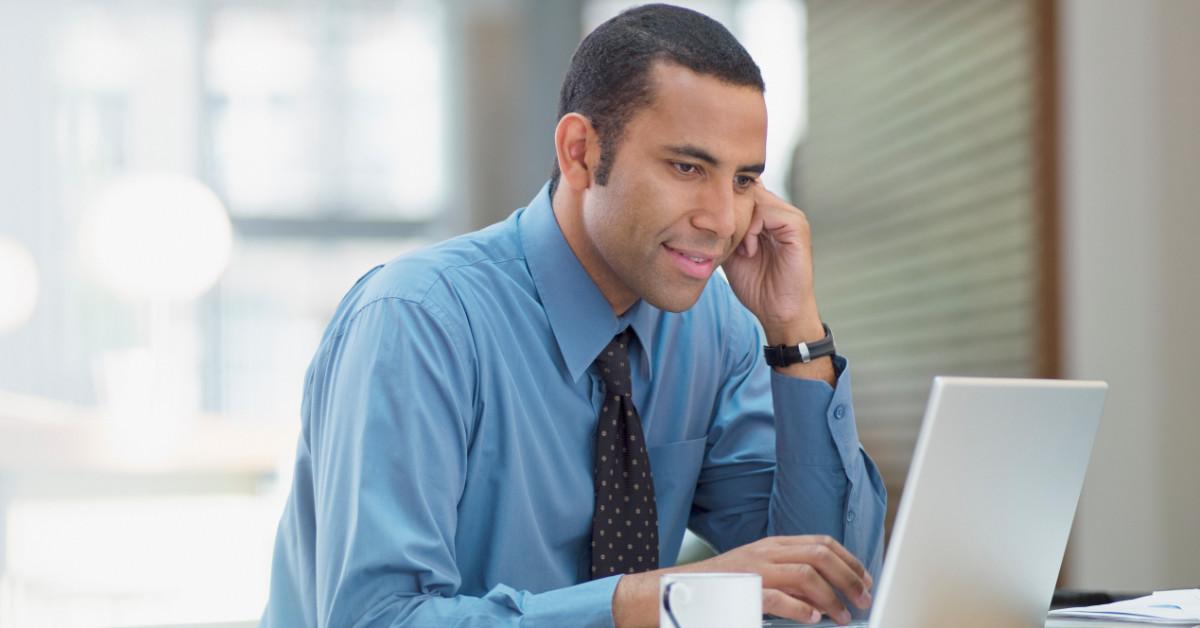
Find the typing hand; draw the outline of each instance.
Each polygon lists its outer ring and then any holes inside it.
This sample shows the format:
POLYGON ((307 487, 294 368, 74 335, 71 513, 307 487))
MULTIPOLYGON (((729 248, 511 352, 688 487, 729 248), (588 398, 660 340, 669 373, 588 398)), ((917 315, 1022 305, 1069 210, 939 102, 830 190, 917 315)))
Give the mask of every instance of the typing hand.
POLYGON ((762 539, 693 565, 697 571, 756 572, 763 577, 763 612, 805 623, 817 623, 824 614, 840 624, 849 623, 852 615, 835 593, 840 593, 860 610, 870 608, 872 578, 860 561, 835 540, 826 536, 779 536, 762 539))
POLYGON ((657 625, 658 581, 663 573, 694 572, 736 572, 761 574, 763 581, 763 612, 804 623, 817 623, 824 614, 843 626, 851 620, 851 614, 838 597, 839 592, 857 608, 866 610, 871 604, 870 589, 874 581, 860 561, 835 540, 826 536, 775 536, 745 545, 707 560, 683 566, 624 576, 619 582, 613 598, 613 614, 617 627, 657 625))

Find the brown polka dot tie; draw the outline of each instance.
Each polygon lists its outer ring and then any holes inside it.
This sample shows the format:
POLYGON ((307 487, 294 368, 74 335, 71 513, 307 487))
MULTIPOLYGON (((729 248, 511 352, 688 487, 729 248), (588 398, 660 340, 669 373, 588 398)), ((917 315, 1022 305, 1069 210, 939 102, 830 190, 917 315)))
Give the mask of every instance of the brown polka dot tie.
POLYGON ((658 523, 652 478, 640 419, 632 401, 630 367, 627 348, 634 335, 627 327, 605 348, 595 362, 603 383, 604 395, 597 428, 594 469, 595 503, 592 531, 591 573, 593 578, 652 570, 658 567, 659 547, 657 533, 658 523))

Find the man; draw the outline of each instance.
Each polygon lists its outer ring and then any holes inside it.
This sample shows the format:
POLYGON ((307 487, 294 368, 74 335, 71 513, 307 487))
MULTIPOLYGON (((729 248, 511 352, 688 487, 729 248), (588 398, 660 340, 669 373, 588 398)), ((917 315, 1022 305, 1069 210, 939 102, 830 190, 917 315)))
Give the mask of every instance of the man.
POLYGON ((759 68, 726 29, 689 9, 654 5, 629 10, 590 33, 576 52, 563 86, 554 175, 530 204, 503 222, 377 267, 358 281, 336 312, 308 373, 293 490, 279 527, 269 604, 262 624, 271 628, 410 626, 643 626, 657 623, 658 576, 669 571, 751 571, 763 574, 765 611, 809 623, 826 614, 843 623, 870 603, 871 575, 881 563, 885 493, 879 475, 857 441, 845 363, 841 356, 765 363, 763 342, 817 353, 827 335, 814 300, 809 229, 803 213, 762 188, 767 117, 759 68), (671 568, 688 527, 723 553, 701 563, 671 568))

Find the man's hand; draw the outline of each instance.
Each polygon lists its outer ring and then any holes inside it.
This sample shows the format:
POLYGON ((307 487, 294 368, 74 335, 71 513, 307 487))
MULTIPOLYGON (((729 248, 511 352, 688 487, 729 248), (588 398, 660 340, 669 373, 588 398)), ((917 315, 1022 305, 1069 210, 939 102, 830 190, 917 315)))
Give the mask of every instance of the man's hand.
POLYGON ((707 560, 679 567, 623 576, 614 594, 613 615, 617 627, 655 626, 658 618, 659 577, 666 573, 697 572, 740 572, 761 574, 763 581, 763 612, 805 623, 816 623, 823 613, 843 625, 851 620, 850 612, 838 597, 839 592, 857 608, 866 609, 871 605, 870 589, 874 581, 860 561, 835 540, 826 536, 777 536, 751 543, 707 560))
MULTIPOLYGON (((755 206, 749 229, 741 243, 723 265, 726 275, 735 294, 762 324, 769 345, 785 344, 789 345, 820 340, 824 335, 813 288, 813 269, 810 225, 804 213, 766 189, 760 182, 755 187, 755 206)), ((824 358, 809 364, 796 364, 780 370, 790 375, 824 380, 834 385, 834 375, 831 360, 824 358)))

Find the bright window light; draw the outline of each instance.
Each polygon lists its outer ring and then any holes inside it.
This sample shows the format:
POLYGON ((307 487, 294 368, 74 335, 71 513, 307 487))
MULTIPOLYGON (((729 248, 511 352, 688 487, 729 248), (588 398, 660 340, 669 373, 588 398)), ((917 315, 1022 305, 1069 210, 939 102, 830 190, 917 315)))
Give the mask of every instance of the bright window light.
POLYGON ((62 83, 77 89, 88 89, 98 91, 126 89, 131 84, 138 71, 138 53, 113 16, 98 12, 85 12, 77 18, 63 25, 58 34, 61 43, 56 51, 54 62, 57 76, 62 83))
POLYGON ((228 264, 232 242, 232 229, 223 205, 207 187, 191 178, 168 174, 142 174, 121 177, 104 188, 87 210, 81 228, 81 245, 84 262, 106 286, 129 298, 154 301, 189 300, 201 295, 213 285, 228 264))
POLYGON ((768 110, 767 169, 762 176, 766 186, 776 193, 786 197, 788 192, 786 182, 796 145, 803 137, 807 124, 807 75, 805 34, 807 16, 803 3, 796 0, 747 0, 737 5, 736 14, 737 31, 739 38, 760 67, 767 88, 764 94, 768 110))
POLYGON ((368 219, 430 221, 444 208, 446 119, 443 14, 439 4, 425 2, 394 8, 370 5, 326 15, 296 6, 249 7, 233 4, 215 10, 205 53, 207 99, 205 108, 211 130, 214 183, 236 217, 268 219, 368 219))
POLYGON ((10 238, 0 236, 0 314, 0 334, 15 329, 23 324, 31 317, 37 302, 39 290, 38 272, 34 259, 25 247, 10 238))

